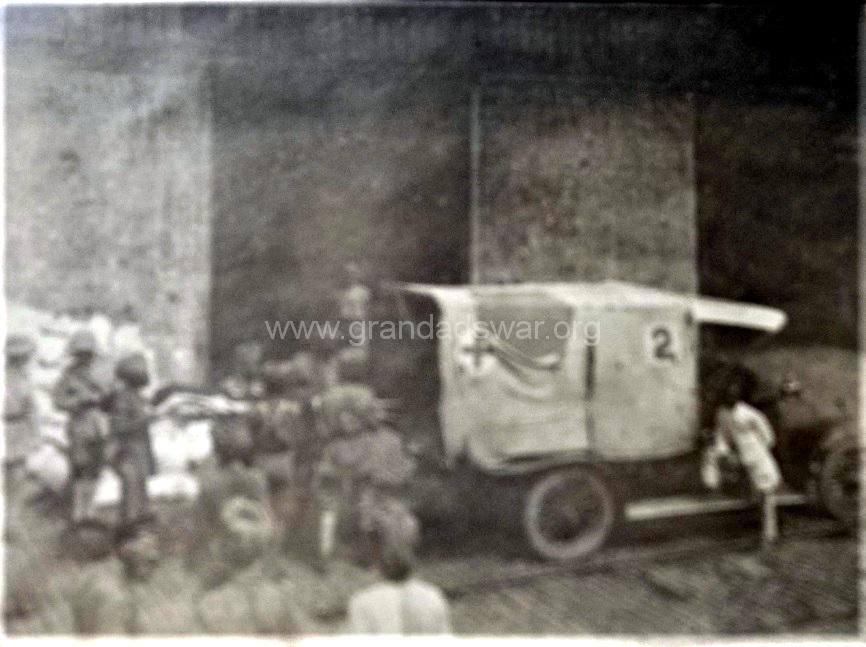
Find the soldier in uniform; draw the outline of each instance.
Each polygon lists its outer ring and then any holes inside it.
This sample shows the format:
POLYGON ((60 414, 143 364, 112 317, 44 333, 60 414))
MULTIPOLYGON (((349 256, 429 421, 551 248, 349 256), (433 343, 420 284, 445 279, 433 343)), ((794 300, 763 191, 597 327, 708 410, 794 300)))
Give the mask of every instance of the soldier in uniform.
POLYGON ((150 420, 149 407, 141 391, 149 382, 146 358, 140 352, 124 356, 116 365, 115 374, 121 385, 117 393, 113 395, 110 410, 110 433, 109 454, 112 463, 121 481, 120 523, 122 528, 132 528, 150 519, 150 509, 147 491, 147 478, 153 471, 153 460, 148 429, 150 420))
POLYGON ((35 345, 29 337, 21 335, 9 335, 6 344, 6 370, 4 414, 6 503, 8 518, 18 515, 19 506, 26 505, 32 493, 25 488, 26 459, 39 448, 40 436, 38 413, 29 372, 30 359, 35 349, 35 345))
POLYGON ((29 363, 36 346, 29 337, 21 335, 12 335, 7 338, 6 347, 6 371, 4 417, 5 438, 6 438, 5 458, 7 482, 14 486, 21 480, 26 457, 38 448, 40 442, 37 413, 29 371, 29 363))
POLYGON ((363 457, 363 434, 371 428, 377 418, 375 395, 368 387, 352 384, 334 386, 313 401, 318 430, 324 441, 324 447, 316 466, 313 485, 318 513, 317 535, 318 541, 318 556, 322 567, 332 558, 337 546, 337 525, 339 520, 352 517, 357 508, 359 470, 363 457))
POLYGON ((348 383, 365 384, 369 383, 369 355, 364 348, 356 347, 348 347, 340 350, 337 355, 337 367, 338 379, 340 383, 348 383))
POLYGON ((342 322, 353 343, 364 352, 368 352, 370 340, 366 338, 365 331, 371 299, 371 291, 362 281, 362 274, 359 266, 352 262, 345 266, 346 275, 348 280, 348 286, 339 293, 339 311, 342 322))
MULTIPOLYGON (((238 462, 248 467, 253 464, 256 450, 254 438, 249 416, 237 413, 221 417, 215 421, 212 431, 215 453, 220 464, 224 466, 238 462)), ((222 392, 232 399, 249 404, 251 408, 265 393, 261 372, 262 348, 259 343, 250 340, 235 347, 235 360, 234 373, 221 382, 222 392)))
POLYGON ((320 556, 324 561, 331 557, 336 547, 337 521, 341 520, 353 533, 358 542, 356 556, 363 564, 370 561, 372 547, 371 543, 374 519, 382 510, 400 508, 411 515, 402 498, 402 490, 415 468, 415 461, 404 451, 400 437, 382 423, 382 405, 370 388, 359 384, 342 384, 323 394, 320 406, 320 418, 332 439, 326 446, 317 470, 318 491, 321 503, 320 526, 320 556))
POLYGON ((89 513, 96 482, 103 463, 104 441, 107 435, 107 420, 102 410, 107 396, 107 389, 97 381, 94 375, 94 362, 96 354, 96 340, 91 332, 84 330, 74 333, 70 340, 69 349, 71 362, 64 371, 55 387, 53 397, 56 408, 68 412, 67 432, 70 458, 73 503, 71 516, 73 522, 81 522, 89 513))
POLYGON ((222 390, 230 397, 237 400, 248 400, 262 397, 264 393, 264 385, 261 378, 262 346, 258 342, 250 341, 238 345, 234 352, 234 373, 222 381, 222 390))
POLYGON ((287 539, 289 531, 301 515, 303 503, 299 486, 298 456, 302 446, 309 444, 310 427, 304 401, 291 396, 297 385, 297 371, 292 361, 266 361, 262 370, 266 397, 257 403, 250 420, 255 448, 254 464, 264 472, 267 480, 271 505, 280 526, 281 540, 287 539))
POLYGON ((406 487, 416 468, 416 461, 405 449, 401 438, 391 427, 378 423, 372 430, 365 434, 361 460, 357 470, 358 476, 358 527, 361 543, 359 556, 362 562, 367 563, 372 559, 376 519, 383 514, 389 514, 395 511, 408 516, 413 516, 406 502, 406 487))

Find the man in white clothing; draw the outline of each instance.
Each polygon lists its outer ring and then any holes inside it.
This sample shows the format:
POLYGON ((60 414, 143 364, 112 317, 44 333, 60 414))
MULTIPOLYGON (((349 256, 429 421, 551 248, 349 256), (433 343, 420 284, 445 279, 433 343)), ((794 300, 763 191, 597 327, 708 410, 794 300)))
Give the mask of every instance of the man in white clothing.
POLYGON ((774 542, 778 539, 778 527, 776 511, 776 492, 781 484, 781 475, 776 461, 770 450, 775 443, 775 437, 772 427, 765 415, 741 399, 741 385, 733 381, 727 389, 724 399, 717 412, 715 436, 718 452, 723 455, 733 449, 747 473, 752 487, 762 498, 763 520, 763 531, 762 536, 765 546, 774 542))
POLYGON ((348 603, 349 631, 354 633, 404 635, 451 633, 450 611, 443 593, 435 586, 412 576, 413 551, 419 535, 417 520, 410 514, 400 514, 399 509, 395 509, 389 514, 383 514, 377 519, 375 535, 379 568, 385 580, 355 594, 348 603))

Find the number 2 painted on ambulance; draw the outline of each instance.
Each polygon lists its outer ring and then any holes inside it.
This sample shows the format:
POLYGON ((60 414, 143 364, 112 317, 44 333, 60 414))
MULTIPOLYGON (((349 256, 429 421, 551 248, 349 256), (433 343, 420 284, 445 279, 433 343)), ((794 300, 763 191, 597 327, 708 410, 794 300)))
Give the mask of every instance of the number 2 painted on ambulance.
POLYGON ((671 328, 665 324, 652 324, 647 331, 647 348, 650 360, 656 363, 673 363, 677 361, 677 341, 671 328))

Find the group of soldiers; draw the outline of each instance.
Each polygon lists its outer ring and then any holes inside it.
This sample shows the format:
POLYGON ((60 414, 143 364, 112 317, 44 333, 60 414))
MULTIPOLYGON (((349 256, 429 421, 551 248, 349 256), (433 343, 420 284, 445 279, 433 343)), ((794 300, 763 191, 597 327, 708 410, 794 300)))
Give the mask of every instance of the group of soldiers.
MULTIPOLYGON (((399 494, 414 469, 414 460, 405 452, 399 436, 387 425, 385 405, 365 382, 369 368, 366 349, 345 347, 326 360, 303 351, 287 361, 261 361, 261 349, 256 344, 244 344, 237 349, 237 371, 221 385, 225 396, 244 406, 231 415, 217 417, 212 428, 215 456, 220 470, 242 469, 261 476, 267 485, 269 512, 298 538, 301 528, 315 539, 318 564, 324 567, 337 548, 337 537, 355 534, 358 543, 366 547, 356 557, 368 561, 374 518, 386 515, 412 517, 399 494), (334 366, 330 379, 319 379, 326 362, 334 366)), ((142 392, 149 382, 146 357, 136 352, 120 358, 114 366, 113 381, 108 383, 96 372, 97 340, 91 331, 83 328, 70 336, 67 363, 53 390, 53 404, 67 415, 66 451, 69 467, 69 524, 74 527, 92 521, 94 492, 104 467, 111 467, 122 483, 117 525, 121 533, 133 534, 153 521, 147 490, 147 479, 156 470, 148 429, 155 409, 142 392)), ((5 421, 7 485, 11 491, 24 480, 23 463, 41 441, 27 368, 35 348, 31 338, 15 334, 6 340, 7 363, 5 421)))
MULTIPOLYGON (((153 467, 148 432, 149 406, 142 392, 149 382, 147 358, 141 353, 128 353, 115 362, 112 380, 107 381, 96 371, 97 338, 90 329, 80 329, 70 336, 68 348, 68 361, 53 389, 52 397, 54 406, 67 415, 66 441, 69 470, 69 521, 74 526, 88 522, 96 483, 104 466, 110 465, 120 477, 122 493, 119 512, 119 526, 125 533, 143 525, 150 519, 146 490, 146 480, 153 467)), ((6 342, 7 378, 4 417, 6 445, 7 492, 14 493, 24 479, 23 469, 27 458, 41 443, 38 413, 27 368, 36 349, 32 339, 24 335, 10 335, 6 342)))
POLYGON ((219 463, 225 468, 258 472, 267 484, 270 508, 279 526, 286 529, 284 542, 306 545, 318 568, 324 568, 340 549, 348 548, 352 558, 364 564, 375 560, 373 535, 386 523, 417 526, 403 495, 416 463, 405 450, 399 435, 388 425, 387 404, 378 398, 368 383, 369 361, 365 348, 343 347, 327 358, 301 351, 289 360, 260 362, 260 353, 249 343, 238 348, 238 370, 222 385, 226 394, 247 404, 242 413, 220 419, 213 428, 214 449, 219 463))
MULTIPOLYGON (((366 348, 351 346, 318 358, 303 351, 287 361, 262 362, 260 370, 239 371, 226 383, 226 392, 247 399, 251 406, 241 415, 223 419, 214 429, 215 451, 228 479, 235 479, 235 493, 245 480, 247 493, 254 490, 254 476, 260 474, 277 530, 277 543, 311 559, 314 568, 326 572, 334 559, 346 558, 361 566, 377 566, 383 581, 354 595, 347 606, 349 629, 365 633, 439 633, 451 631, 449 611, 443 594, 436 587, 413 577, 414 552, 420 539, 420 527, 408 501, 408 485, 417 465, 413 456, 406 451, 400 435, 390 426, 387 406, 369 385, 369 357, 366 348)), ((267 518, 266 512, 235 496, 222 499, 235 502, 233 511, 222 505, 222 523, 239 528, 245 520, 267 518)), ((239 348, 240 365, 255 367, 258 354, 251 345, 239 348)), ((226 490, 225 479, 218 489, 226 490)), ((208 499, 208 486, 203 493, 208 499)))
MULTIPOLYGON (((198 397, 220 404, 210 412, 213 458, 193 468, 198 481, 198 495, 193 506, 197 529, 186 561, 210 590, 219 591, 226 581, 274 551, 302 559, 323 575, 339 560, 363 567, 377 566, 385 581, 349 604, 350 628, 361 631, 397 630, 446 631, 450 628, 445 600, 436 589, 411 577, 414 552, 420 540, 420 528, 405 495, 416 462, 389 421, 388 402, 378 398, 370 384, 370 358, 367 346, 327 344, 316 352, 300 351, 288 359, 264 359, 262 345, 252 341, 236 347, 233 372, 214 390, 198 397)), ((53 408, 65 413, 65 456, 68 467, 67 487, 62 492, 70 536, 84 542, 95 533, 107 540, 88 557, 97 561, 113 554, 122 564, 123 581, 145 582, 162 559, 160 511, 148 495, 148 482, 157 470, 150 431, 152 421, 166 417, 165 401, 173 394, 172 388, 153 390, 152 359, 134 351, 112 359, 111 371, 105 372, 106 353, 98 332, 85 325, 68 336, 63 369, 50 391, 53 408), (107 467, 120 479, 120 501, 114 521, 106 523, 94 505, 95 494, 107 467)), ((36 346, 28 336, 8 336, 5 415, 7 498, 26 480, 25 460, 42 441, 28 373, 36 346)), ((364 317, 371 292, 359 281, 356 268, 347 268, 351 283, 341 301, 341 317, 352 320, 364 317)), ((99 585, 105 575, 100 569, 94 580, 99 585)), ((106 609, 115 595, 106 595, 106 609)))

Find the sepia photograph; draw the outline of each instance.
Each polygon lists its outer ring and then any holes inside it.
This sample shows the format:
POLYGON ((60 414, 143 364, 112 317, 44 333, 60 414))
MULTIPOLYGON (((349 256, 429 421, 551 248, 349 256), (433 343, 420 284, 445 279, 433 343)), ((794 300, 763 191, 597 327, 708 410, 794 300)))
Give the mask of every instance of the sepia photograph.
POLYGON ((275 3, 12 4, 2 7, 4 187, 2 633, 15 637, 344 636, 536 637, 721 640, 862 639, 860 374, 861 360, 859 233, 860 148, 863 6, 335 0, 275 3))

